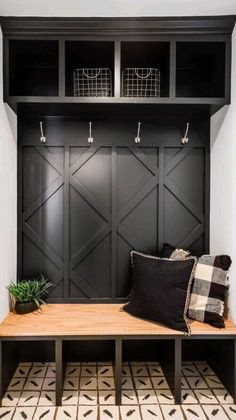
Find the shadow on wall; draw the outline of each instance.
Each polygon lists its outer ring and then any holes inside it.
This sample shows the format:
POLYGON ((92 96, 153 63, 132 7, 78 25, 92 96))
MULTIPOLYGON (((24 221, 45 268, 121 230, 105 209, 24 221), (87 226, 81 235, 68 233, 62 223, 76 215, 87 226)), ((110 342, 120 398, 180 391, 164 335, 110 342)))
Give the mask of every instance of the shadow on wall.
POLYGON ((17 148, 17 116, 13 110, 8 106, 9 105, 5 103, 3 104, 5 111, 6 117, 8 121, 9 130, 11 133, 13 142, 16 148, 17 148))
POLYGON ((226 105, 218 111, 212 118, 211 131, 211 149, 213 148, 217 138, 219 136, 222 125, 223 126, 225 119, 227 116, 230 106, 228 105, 226 105))

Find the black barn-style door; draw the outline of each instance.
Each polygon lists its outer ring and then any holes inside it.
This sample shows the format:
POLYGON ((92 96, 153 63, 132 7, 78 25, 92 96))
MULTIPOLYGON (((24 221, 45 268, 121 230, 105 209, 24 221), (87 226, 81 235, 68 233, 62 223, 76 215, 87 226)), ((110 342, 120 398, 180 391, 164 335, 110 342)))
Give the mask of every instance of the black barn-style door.
POLYGON ((69 139, 66 146, 21 146, 19 198, 19 251, 18 258, 19 278, 28 278, 39 273, 45 273, 56 286, 51 297, 52 301, 86 301, 90 299, 97 301, 113 301, 123 299, 128 295, 131 283, 130 274, 130 251, 134 249, 157 255, 165 241, 180 247, 189 248, 195 254, 200 254, 207 250, 208 238, 208 207, 207 184, 208 153, 206 147, 145 147, 108 145, 104 146, 88 145, 78 146, 69 144, 69 139))

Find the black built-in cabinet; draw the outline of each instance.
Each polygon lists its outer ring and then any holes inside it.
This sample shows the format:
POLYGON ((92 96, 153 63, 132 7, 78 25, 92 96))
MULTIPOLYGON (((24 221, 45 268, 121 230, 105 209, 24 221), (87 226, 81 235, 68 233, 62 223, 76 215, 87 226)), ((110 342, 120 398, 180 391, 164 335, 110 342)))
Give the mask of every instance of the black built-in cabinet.
POLYGON ((17 110, 17 104, 22 103, 110 103, 201 104, 212 105, 212 112, 218 107, 230 102, 231 44, 231 35, 235 19, 234 15, 221 17, 185 18, 149 18, 129 19, 101 18, 68 19, 2 18, 1 22, 4 36, 4 90, 5 100, 17 110), (122 71, 128 67, 157 67, 161 72, 161 89, 159 98, 138 98, 124 97, 122 93, 122 71), (73 70, 79 68, 109 68, 112 73, 112 95, 108 97, 86 98, 73 96, 73 70))
POLYGON ((56 285, 50 298, 52 302, 117 301, 126 299, 131 285, 129 256, 131 248, 157 255, 165 241, 189 249, 196 256, 209 251, 209 209, 210 159, 209 155, 210 115, 224 105, 230 103, 231 35, 235 20, 234 16, 221 17, 160 19, 149 18, 131 19, 63 19, 1 18, 4 40, 4 99, 18 114, 18 279, 27 278, 43 271, 56 285), (161 71, 160 97, 152 98, 125 97, 122 88, 122 72, 129 67, 156 67, 161 71), (110 68, 112 76, 111 97, 73 97, 73 70, 79 67, 110 68), (44 144, 40 143, 40 120, 48 141, 44 144), (141 143, 135 144, 138 122, 141 122, 141 143), (181 143, 188 122, 190 124, 187 145, 181 143), (92 124, 93 145, 88 143, 90 120, 92 124))

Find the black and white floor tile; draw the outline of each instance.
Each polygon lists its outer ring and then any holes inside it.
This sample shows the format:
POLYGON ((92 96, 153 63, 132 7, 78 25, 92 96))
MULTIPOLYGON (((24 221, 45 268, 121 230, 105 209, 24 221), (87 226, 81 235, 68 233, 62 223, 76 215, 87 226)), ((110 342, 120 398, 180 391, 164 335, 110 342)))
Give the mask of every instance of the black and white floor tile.
POLYGON ((113 367, 111 366, 98 366, 98 376, 101 377, 112 377, 114 376, 113 367))
POLYGON ((148 389, 146 390, 152 389, 152 387, 151 378, 147 376, 145 377, 133 377, 136 390, 137 389, 148 389))
POLYGON ((42 390, 40 394, 40 397, 38 402, 38 406, 55 406, 55 392, 53 391, 46 391, 42 390))
POLYGON ((50 366, 49 365, 47 371, 46 376, 48 377, 52 377, 54 378, 56 374, 56 370, 54 365, 50 366))
POLYGON ((123 376, 122 379, 122 388, 123 390, 128 389, 133 389, 134 387, 133 381, 131 377, 127 377, 123 376))
POLYGON ((98 389, 105 390, 111 390, 115 388, 114 378, 108 377, 99 377, 98 375, 98 389))
MULTIPOLYGON (((26 391, 32 391, 41 390, 44 382, 44 378, 40 377, 28 377, 25 382, 23 389, 26 391)), ((51 379, 50 377, 49 382, 51 379)), ((45 381, 47 379, 46 377, 45 381)))
POLYGON ((141 405, 140 407, 141 415, 142 419, 149 420, 154 420, 154 419, 158 420, 162 420, 163 418, 161 409, 159 405, 141 405))
MULTIPOLYGON (((54 418, 54 420, 76 420, 78 419, 77 414, 78 414, 78 410, 76 406, 68 406, 66 407, 59 407, 56 414, 54 418)), ((80 417, 78 418, 81 418, 86 419, 86 417, 80 417)), ((85 408, 88 409, 88 407, 85 408)), ((87 417, 87 418, 91 418, 89 417, 87 417)))
POLYGON ((122 369, 122 403, 120 407, 115 406, 115 393, 114 368, 111 362, 71 362, 67 364, 64 382, 62 407, 55 407, 55 363, 23 363, 19 364, 4 396, 0 410, 0 420, 125 420, 213 420, 236 420, 236 407, 231 396, 210 367, 204 361, 184 362, 182 370, 182 406, 175 405, 173 396, 161 366, 158 362, 124 362, 122 369))
POLYGON ((47 407, 37 407, 33 418, 35 420, 47 419, 48 420, 54 420, 56 409, 55 407, 51 408, 47 407))
POLYGON ((41 366, 43 367, 37 366, 33 366, 30 370, 28 376, 29 377, 34 377, 32 378, 40 377, 44 378, 46 374, 47 368, 46 366, 41 366))
POLYGON ((38 391, 32 391, 34 392, 29 391, 25 391, 23 390, 20 396, 18 403, 19 406, 25 406, 23 407, 30 406, 37 406, 40 396, 40 392, 38 391))
POLYGON ((97 390, 90 390, 86 391, 80 390, 79 395, 78 404, 81 405, 97 405, 98 403, 98 394, 97 390))
POLYGON ((174 404, 174 398, 170 389, 162 389, 164 390, 159 389, 157 390, 155 390, 157 397, 158 402, 160 405, 165 404, 174 404))
POLYGON ((184 405, 182 408, 185 416, 187 420, 194 420, 198 419, 202 420, 206 420, 207 418, 201 406, 199 405, 184 405))
POLYGON ((8 390, 9 391, 21 391, 26 381, 26 378, 19 378, 13 377, 9 385, 8 390))
POLYGON ((115 403, 115 391, 113 390, 106 391, 102 390, 99 390, 99 394, 98 392, 99 398, 99 405, 114 405, 115 403))
POLYGON ((162 370, 161 366, 155 366, 149 365, 148 370, 151 377, 160 376, 164 376, 163 370, 162 370))
POLYGON ((99 419, 102 420, 106 420, 110 418, 113 420, 119 420, 120 418, 119 408, 118 407, 113 405, 114 406, 108 406, 104 407, 101 405, 100 404, 99 411, 99 415, 100 415, 99 419))
POLYGON ((182 404, 198 404, 198 401, 195 395, 193 390, 183 390, 182 393, 182 404))
POLYGON ((187 379, 188 384, 189 384, 192 389, 208 389, 208 386, 204 379, 200 376, 188 376, 187 379))
POLYGON ((182 376, 181 380, 181 384, 183 391, 185 389, 189 389, 190 387, 188 381, 182 376))
POLYGON ((138 403, 138 401, 135 390, 134 389, 132 390, 124 390, 123 389, 121 398, 122 404, 123 405, 137 405, 138 403))
POLYGON ((5 394, 2 400, 2 406, 11 407, 15 407, 18 403, 19 399, 21 395, 21 391, 14 391, 8 390, 5 394))
POLYGON ((141 415, 140 411, 139 406, 129 405, 124 405, 120 406, 120 412, 122 420, 124 419, 141 420, 141 415))
POLYGON ((81 377, 95 377, 97 373, 97 367, 95 366, 82 366, 81 373, 81 377))
MULTIPOLYGON (((76 377, 65 377, 63 389, 64 387, 64 390, 78 390, 79 388, 79 377, 75 378, 76 377)), ((96 389, 96 384, 95 386, 94 384, 95 388, 91 386, 94 380, 94 378, 82 378, 81 379, 81 389, 96 389), (82 380, 83 379, 83 382, 82 380)), ((55 380, 50 382, 48 383, 50 384, 54 383, 53 384, 55 387, 55 380)), ((46 382, 46 379, 45 380, 46 382)))
POLYGON ((63 406, 74 405, 78 405, 79 400, 79 396, 78 391, 71 390, 73 391, 68 390, 64 390, 63 394, 62 403, 63 406))

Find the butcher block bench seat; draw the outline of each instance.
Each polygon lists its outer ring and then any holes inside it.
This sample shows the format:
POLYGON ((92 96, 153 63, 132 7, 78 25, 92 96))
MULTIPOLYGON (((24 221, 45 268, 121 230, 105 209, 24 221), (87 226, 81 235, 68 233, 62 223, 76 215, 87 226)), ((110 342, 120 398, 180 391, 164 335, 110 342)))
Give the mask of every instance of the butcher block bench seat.
MULTIPOLYGON (((183 337, 185 333, 174 330, 163 325, 137 318, 130 315, 122 310, 123 305, 119 304, 53 304, 43 305, 41 310, 25 315, 19 315, 11 311, 0 325, 0 338, 15 337, 47 337, 100 336, 120 337, 129 336, 160 336, 183 337)), ((191 332, 191 336, 214 335, 219 336, 232 335, 236 335, 236 326, 229 320, 224 321, 226 325, 225 329, 218 329, 204 323, 190 320, 191 332)))
MULTIPOLYGON (((160 340, 170 339, 174 341, 174 395, 176 404, 181 402, 181 378, 182 344, 183 340, 196 339, 232 339, 235 344, 236 337, 236 327, 230 320, 226 320, 225 325, 225 329, 217 329, 207 324, 194 321, 190 321, 191 329, 191 337, 187 336, 183 333, 169 328, 163 325, 137 318, 130 315, 122 310, 122 304, 82 304, 51 304, 43 305, 40 311, 24 315, 18 315, 11 311, 0 325, 0 343, 7 341, 23 341, 31 340, 35 341, 48 340, 55 341, 56 382, 56 404, 61 406, 63 378, 63 365, 62 342, 68 340, 114 340, 115 344, 115 373, 116 403, 121 404, 121 396, 122 340, 137 339, 147 340, 154 339, 160 340)), ((3 362, 1 357, 1 369, 3 369, 3 362)), ((1 397, 4 390, 1 390, 1 397)))

